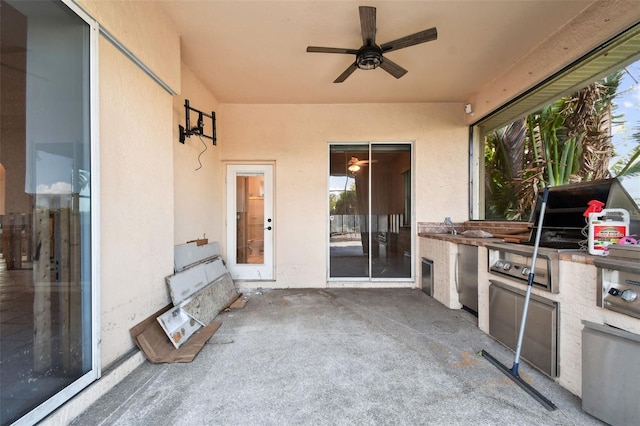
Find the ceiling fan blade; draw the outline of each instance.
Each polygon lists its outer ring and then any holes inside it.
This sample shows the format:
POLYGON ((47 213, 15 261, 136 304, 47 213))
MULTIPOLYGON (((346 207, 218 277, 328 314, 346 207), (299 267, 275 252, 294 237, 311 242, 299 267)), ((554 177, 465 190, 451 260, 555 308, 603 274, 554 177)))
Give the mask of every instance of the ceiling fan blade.
POLYGON ((405 75, 408 71, 400 66, 394 62, 385 57, 383 57, 380 67, 397 79, 398 79, 405 75))
POLYGON ((363 46, 371 46, 375 45, 376 29, 376 8, 367 6, 360 6, 359 9, 361 29, 363 41, 363 46))
POLYGON ((414 34, 409 35, 390 42, 385 43, 380 46, 383 52, 387 52, 389 51, 396 50, 408 47, 437 39, 437 30, 434 26, 434 28, 427 29, 414 34))
POLYGON ((357 67, 355 63, 353 63, 339 76, 338 77, 333 83, 341 83, 345 81, 357 68, 357 67))
POLYGON ((356 49, 337 48, 325 47, 308 46, 306 51, 308 52, 319 53, 327 53, 348 54, 357 54, 358 50, 356 49))

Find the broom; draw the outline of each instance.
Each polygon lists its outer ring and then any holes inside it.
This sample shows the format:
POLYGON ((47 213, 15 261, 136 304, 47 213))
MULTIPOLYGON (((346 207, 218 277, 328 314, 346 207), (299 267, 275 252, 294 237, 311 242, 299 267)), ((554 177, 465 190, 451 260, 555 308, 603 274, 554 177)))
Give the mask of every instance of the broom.
POLYGON ((512 367, 508 368, 483 349, 480 353, 484 357, 523 389, 546 408, 551 411, 557 408, 552 402, 519 376, 518 370, 521 350, 525 328, 532 286, 533 287, 535 266, 539 245, 544 215, 548 198, 548 186, 544 190, 536 235, 534 244, 533 255, 528 276, 528 282, 516 349, 514 361, 512 367))

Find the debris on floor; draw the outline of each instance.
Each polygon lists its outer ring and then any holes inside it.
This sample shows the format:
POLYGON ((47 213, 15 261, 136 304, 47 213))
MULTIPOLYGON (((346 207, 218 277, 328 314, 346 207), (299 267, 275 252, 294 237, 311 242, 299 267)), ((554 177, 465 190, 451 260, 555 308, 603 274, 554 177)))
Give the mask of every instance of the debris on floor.
POLYGON ((223 311, 227 312, 236 309, 241 309, 245 306, 248 301, 248 296, 244 295, 241 294, 241 295, 223 311))
POLYGON ((171 304, 160 310, 131 329, 130 332, 133 339, 136 344, 150 362, 155 363, 184 363, 191 362, 220 326, 221 322, 213 322, 195 332, 187 342, 179 348, 176 348, 168 338, 157 319, 161 315, 169 311, 173 308, 171 304))
POLYGON ((180 347, 185 342, 197 331, 204 326, 201 322, 197 321, 191 316, 181 307, 178 306, 171 309, 158 317, 158 321, 166 334, 176 349, 180 347))
POLYGON ((194 242, 175 246, 174 267, 175 273, 165 278, 173 303, 160 310, 131 329, 131 334, 138 347, 143 351, 151 363, 191 362, 222 323, 212 321, 223 310, 242 308, 248 300, 239 293, 221 257, 218 243, 201 244, 194 242))

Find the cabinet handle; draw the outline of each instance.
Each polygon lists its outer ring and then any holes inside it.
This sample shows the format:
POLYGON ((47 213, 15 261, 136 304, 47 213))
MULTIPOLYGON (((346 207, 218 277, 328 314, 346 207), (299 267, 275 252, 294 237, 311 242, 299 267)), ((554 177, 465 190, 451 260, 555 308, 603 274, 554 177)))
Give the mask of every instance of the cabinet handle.
POLYGON ((459 250, 456 254, 456 256, 454 268, 454 273, 456 289, 457 293, 460 294, 461 292, 459 286, 459 262, 460 254, 459 250))

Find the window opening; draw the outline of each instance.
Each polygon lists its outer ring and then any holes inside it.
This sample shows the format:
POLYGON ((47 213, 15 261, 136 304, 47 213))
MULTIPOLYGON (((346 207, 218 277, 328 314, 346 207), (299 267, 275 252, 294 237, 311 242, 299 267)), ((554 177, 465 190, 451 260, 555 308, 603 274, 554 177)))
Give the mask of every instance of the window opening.
POLYGON ((479 199, 472 213, 475 219, 527 221, 536 199, 535 194, 544 187, 618 176, 625 188, 637 202, 640 198, 640 106, 637 95, 640 91, 640 26, 636 26, 515 101, 475 125, 473 129, 484 156, 480 169, 476 173, 484 177, 474 181, 485 183, 475 191, 479 199), (551 99, 541 104, 541 99, 551 99))

